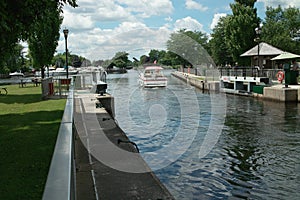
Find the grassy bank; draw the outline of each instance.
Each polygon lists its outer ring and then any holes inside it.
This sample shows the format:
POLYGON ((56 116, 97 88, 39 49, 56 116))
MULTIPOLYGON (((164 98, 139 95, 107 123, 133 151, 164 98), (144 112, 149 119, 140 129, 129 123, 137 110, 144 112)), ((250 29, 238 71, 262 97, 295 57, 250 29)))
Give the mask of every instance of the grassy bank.
POLYGON ((57 100, 53 100, 41 101, 41 88, 32 86, 21 88, 17 85, 10 85, 8 86, 0 86, 0 88, 7 87, 8 95, 0 95, 0 199, 41 199, 49 168, 56 139, 66 100, 65 99, 57 100))

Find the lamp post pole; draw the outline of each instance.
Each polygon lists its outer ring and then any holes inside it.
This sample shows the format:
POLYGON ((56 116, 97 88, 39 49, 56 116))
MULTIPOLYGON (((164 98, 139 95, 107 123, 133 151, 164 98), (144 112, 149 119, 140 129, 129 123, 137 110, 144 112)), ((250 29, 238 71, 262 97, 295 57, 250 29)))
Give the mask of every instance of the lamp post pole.
POLYGON ((259 70, 260 68, 260 40, 261 28, 259 25, 256 29, 255 27, 256 36, 255 41, 256 41, 258 45, 257 59, 257 63, 259 70))
POLYGON ((63 31, 65 39, 65 45, 66 59, 66 74, 68 80, 68 55, 67 40, 69 30, 65 28, 63 31))
POLYGON ((257 53, 258 59, 257 64, 259 68, 260 66, 259 54, 260 52, 260 44, 259 46, 260 42, 260 37, 259 37, 261 33, 261 29, 262 28, 259 27, 255 28, 256 35, 256 39, 255 39, 258 45, 258 52, 257 53))

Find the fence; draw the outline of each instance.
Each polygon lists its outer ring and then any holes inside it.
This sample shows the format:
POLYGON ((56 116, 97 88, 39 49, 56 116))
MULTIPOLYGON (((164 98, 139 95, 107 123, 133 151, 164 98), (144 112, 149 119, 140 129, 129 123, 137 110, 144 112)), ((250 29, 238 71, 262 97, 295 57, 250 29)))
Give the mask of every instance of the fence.
POLYGON ((203 67, 204 68, 198 67, 196 68, 185 68, 181 69, 184 73, 188 73, 203 77, 203 80, 208 81, 219 81, 220 75, 220 71, 218 69, 203 67))
POLYGON ((184 67, 183 72, 197 75, 198 76, 202 76, 206 78, 204 79, 208 81, 212 80, 217 81, 220 76, 231 76, 252 77, 266 77, 270 79, 271 80, 277 80, 277 76, 276 76, 279 71, 282 71, 282 69, 260 69, 253 67, 237 67, 235 68, 220 68, 216 69, 198 68, 185 68, 184 67))

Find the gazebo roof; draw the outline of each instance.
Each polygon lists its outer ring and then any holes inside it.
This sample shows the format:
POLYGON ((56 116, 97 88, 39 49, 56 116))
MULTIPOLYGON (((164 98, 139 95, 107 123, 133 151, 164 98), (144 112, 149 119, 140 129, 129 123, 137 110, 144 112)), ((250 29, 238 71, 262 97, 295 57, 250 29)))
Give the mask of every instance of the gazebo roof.
MULTIPOLYGON (((259 44, 259 55, 264 56, 279 55, 283 53, 284 51, 281 50, 266 43, 262 42, 260 43, 259 44)), ((250 56, 257 56, 258 54, 258 45, 256 45, 256 46, 246 52, 241 55, 241 57, 250 56)))
POLYGON ((286 60, 291 59, 300 58, 300 55, 292 54, 294 53, 285 52, 281 54, 270 60, 286 60))

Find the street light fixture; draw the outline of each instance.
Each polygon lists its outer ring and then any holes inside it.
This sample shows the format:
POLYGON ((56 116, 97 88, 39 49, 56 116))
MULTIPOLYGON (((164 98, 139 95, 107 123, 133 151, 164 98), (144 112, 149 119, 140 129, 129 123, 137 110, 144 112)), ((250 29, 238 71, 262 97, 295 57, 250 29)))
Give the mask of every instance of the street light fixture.
POLYGON ((66 70, 67 80, 68 78, 68 54, 67 43, 67 39, 69 31, 69 30, 65 28, 63 31, 65 39, 65 45, 66 59, 66 70))

